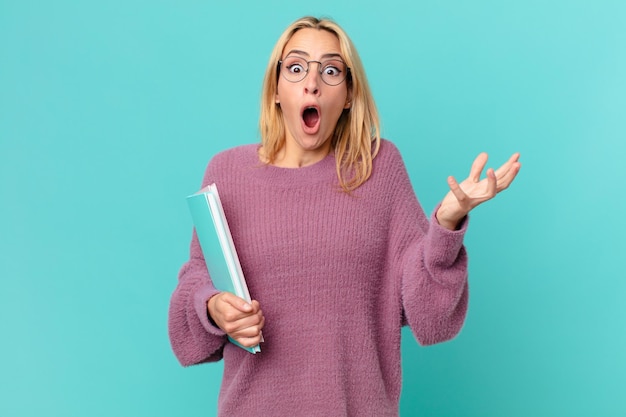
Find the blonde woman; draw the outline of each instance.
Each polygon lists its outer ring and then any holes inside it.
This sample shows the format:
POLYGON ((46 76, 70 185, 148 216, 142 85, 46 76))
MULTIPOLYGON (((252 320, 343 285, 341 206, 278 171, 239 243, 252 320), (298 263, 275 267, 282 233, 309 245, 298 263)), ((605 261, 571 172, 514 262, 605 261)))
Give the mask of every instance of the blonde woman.
POLYGON ((463 326, 468 300, 467 259, 463 243, 469 211, 510 185, 521 167, 516 153, 496 171, 489 169, 484 179, 480 178, 488 157, 482 153, 473 163, 469 177, 459 184, 451 176, 448 180, 450 191, 427 219, 414 193, 399 152, 391 142, 380 138, 378 114, 358 54, 345 32, 331 20, 306 17, 295 21, 280 37, 270 57, 264 81, 260 119, 261 143, 237 147, 214 156, 207 168, 202 185, 217 183, 253 301, 249 304, 230 293, 217 291, 212 285, 196 235, 192 237, 190 259, 183 266, 171 300, 169 320, 170 339, 177 358, 185 366, 224 359, 224 371, 219 399, 220 416, 397 416, 401 384, 400 340, 402 327, 408 325, 423 346, 452 339, 463 326), (260 342, 263 333, 262 351, 255 356, 229 342, 227 336, 248 347, 260 342))

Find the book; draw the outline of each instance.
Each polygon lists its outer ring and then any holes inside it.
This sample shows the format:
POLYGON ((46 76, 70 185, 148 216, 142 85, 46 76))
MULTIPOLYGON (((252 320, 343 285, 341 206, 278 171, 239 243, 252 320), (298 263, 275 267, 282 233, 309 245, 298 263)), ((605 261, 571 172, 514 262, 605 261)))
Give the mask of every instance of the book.
MULTIPOLYGON (((211 184, 186 198, 187 202, 210 277, 217 290, 231 292, 251 304, 251 298, 223 208, 220 199, 216 184, 211 184)), ((259 345, 252 347, 245 347, 229 337, 230 342, 254 354, 261 351, 259 345)))

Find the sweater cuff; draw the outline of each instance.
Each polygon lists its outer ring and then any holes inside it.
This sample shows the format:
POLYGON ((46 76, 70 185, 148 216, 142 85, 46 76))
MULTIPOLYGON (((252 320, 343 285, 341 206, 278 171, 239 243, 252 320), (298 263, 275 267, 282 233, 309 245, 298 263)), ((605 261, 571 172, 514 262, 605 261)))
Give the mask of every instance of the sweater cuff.
POLYGON ((440 225, 436 218, 436 214, 440 204, 438 204, 433 211, 431 215, 428 236, 428 243, 429 251, 434 257, 434 261, 438 264, 448 265, 454 262, 463 247, 463 241, 469 225, 469 215, 462 219, 457 230, 450 230, 440 225))
POLYGON ((194 297, 194 308, 201 323, 207 332, 216 336, 224 336, 225 334, 221 329, 212 323, 209 319, 208 305, 207 304, 209 299, 213 296, 219 293, 219 291, 210 285, 204 284, 195 290, 194 297))

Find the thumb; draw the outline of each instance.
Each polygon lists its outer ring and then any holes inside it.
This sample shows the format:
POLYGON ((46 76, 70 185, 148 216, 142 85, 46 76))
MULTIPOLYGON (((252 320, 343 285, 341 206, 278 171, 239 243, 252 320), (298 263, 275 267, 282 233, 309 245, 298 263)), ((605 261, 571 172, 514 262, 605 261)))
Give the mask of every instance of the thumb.
POLYGON ((223 300, 234 308, 242 312, 248 313, 252 311, 253 307, 247 302, 243 299, 229 292, 224 292, 223 300))

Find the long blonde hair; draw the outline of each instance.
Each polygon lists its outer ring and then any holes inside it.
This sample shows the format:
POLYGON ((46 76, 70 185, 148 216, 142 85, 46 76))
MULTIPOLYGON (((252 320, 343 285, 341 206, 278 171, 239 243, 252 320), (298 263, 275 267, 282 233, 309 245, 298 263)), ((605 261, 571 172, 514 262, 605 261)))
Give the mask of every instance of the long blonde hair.
POLYGON ((307 16, 297 20, 288 27, 279 38, 271 54, 264 78, 261 101, 260 122, 259 120, 263 156, 269 163, 273 163, 278 153, 285 144, 286 136, 283 115, 280 105, 275 102, 278 80, 278 63, 282 56, 284 48, 294 34, 300 29, 309 28, 328 31, 338 38, 342 56, 350 70, 347 80, 349 97, 351 97, 351 107, 344 110, 337 123, 331 142, 335 153, 337 173, 340 187, 347 192, 353 191, 361 185, 371 176, 373 159, 378 152, 380 145, 380 124, 377 109, 367 81, 362 63, 355 47, 345 31, 335 22, 329 19, 307 16))

